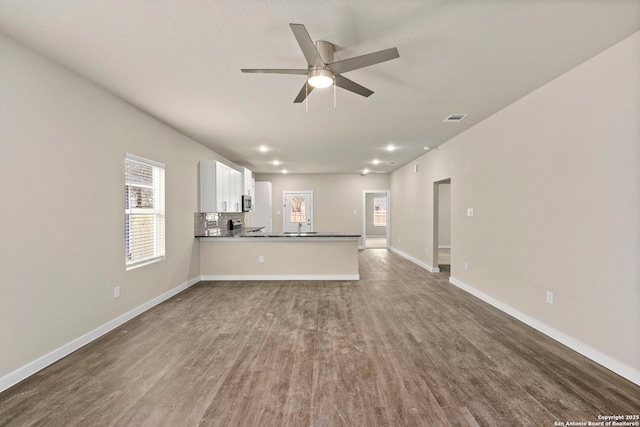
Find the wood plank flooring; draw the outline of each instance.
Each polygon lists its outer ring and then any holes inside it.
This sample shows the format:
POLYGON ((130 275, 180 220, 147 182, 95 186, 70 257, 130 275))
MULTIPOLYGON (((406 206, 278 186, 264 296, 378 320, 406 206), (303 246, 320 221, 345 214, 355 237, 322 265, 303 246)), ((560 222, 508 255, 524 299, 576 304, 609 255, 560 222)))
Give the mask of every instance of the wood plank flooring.
POLYGON ((201 282, 6 391, 0 394, 0 426, 481 426, 553 426, 556 421, 598 421, 598 415, 640 414, 640 388, 449 284, 447 274, 431 274, 387 250, 360 251, 360 282, 201 282))

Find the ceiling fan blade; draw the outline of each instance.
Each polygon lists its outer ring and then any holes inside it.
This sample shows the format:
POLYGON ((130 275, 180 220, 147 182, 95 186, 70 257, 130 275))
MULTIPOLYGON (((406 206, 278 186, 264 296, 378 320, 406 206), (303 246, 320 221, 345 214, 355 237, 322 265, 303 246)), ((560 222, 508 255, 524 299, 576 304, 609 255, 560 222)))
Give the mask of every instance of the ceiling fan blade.
POLYGON ((325 65, 306 29, 303 24, 295 24, 291 23, 289 24, 306 59, 309 66, 314 67, 322 67, 325 65))
POLYGON ((374 93, 374 92, 360 85, 345 77, 340 75, 335 75, 335 82, 336 86, 337 86, 360 95, 366 97, 368 97, 374 93))
POLYGON ((286 74, 291 74, 304 75, 308 74, 308 69, 240 69, 244 73, 263 73, 286 74))
POLYGON ((398 58, 399 54, 397 48, 388 49, 364 55, 327 64, 334 74, 340 74, 390 60, 398 58))
POLYGON ((297 96, 294 101, 294 103, 300 103, 304 101, 308 94, 310 94, 314 88, 314 87, 309 84, 306 81, 301 90, 297 96))

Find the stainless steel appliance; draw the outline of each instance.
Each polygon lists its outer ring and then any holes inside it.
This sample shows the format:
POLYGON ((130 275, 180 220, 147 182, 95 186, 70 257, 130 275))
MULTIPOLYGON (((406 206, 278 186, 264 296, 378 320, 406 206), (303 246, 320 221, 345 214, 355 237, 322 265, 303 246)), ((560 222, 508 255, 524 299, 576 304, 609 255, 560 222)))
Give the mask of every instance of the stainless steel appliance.
POLYGON ((247 195, 243 195, 242 198, 242 211, 245 212, 250 212, 252 209, 252 197, 247 195))

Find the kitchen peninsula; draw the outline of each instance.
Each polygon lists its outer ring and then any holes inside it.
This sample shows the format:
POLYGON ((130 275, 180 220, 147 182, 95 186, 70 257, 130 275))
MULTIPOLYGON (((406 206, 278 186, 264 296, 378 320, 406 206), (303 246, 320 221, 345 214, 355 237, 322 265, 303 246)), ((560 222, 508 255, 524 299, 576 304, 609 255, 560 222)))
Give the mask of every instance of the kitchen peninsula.
POLYGON ((196 230, 196 235, 200 240, 200 268, 202 280, 359 280, 358 259, 358 234, 321 232, 269 234, 255 229, 242 227, 238 230, 220 229, 216 231, 196 230))

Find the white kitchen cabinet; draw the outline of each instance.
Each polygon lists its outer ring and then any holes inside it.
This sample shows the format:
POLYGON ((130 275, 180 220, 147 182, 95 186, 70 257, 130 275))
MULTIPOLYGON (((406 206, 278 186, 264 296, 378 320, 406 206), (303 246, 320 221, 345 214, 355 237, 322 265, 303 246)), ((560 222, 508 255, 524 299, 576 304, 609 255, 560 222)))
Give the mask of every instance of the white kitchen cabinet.
POLYGON ((200 212, 240 212, 242 208, 241 203, 241 189, 242 173, 220 162, 213 160, 200 160, 200 212))
POLYGON ((241 196, 242 176, 241 172, 234 169, 229 168, 229 177, 228 186, 229 190, 228 205, 229 211, 234 212, 242 212, 241 200, 241 196))
POLYGON ((246 168, 242 168, 242 190, 241 194, 244 195, 253 196, 255 195, 253 187, 253 182, 252 174, 251 170, 246 168))

